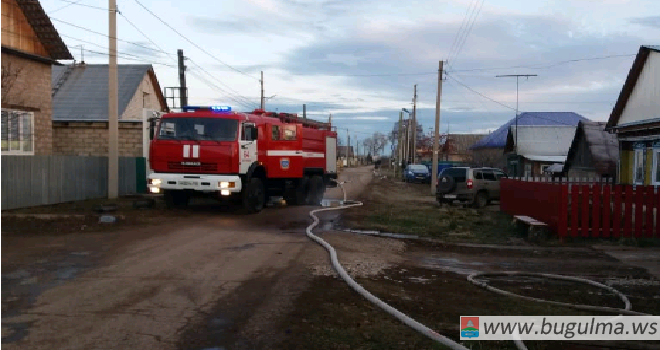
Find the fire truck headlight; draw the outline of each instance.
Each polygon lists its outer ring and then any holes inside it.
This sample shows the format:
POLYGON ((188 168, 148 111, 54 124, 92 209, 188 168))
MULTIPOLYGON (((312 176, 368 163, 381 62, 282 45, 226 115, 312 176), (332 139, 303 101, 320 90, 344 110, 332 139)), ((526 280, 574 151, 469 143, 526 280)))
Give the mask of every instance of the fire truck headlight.
POLYGON ((226 196, 230 194, 229 190, 221 190, 221 195, 222 195, 226 196))
POLYGON ((160 185, 161 184, 161 180, 159 179, 149 179, 149 184, 156 186, 160 185))
POLYGON ((150 189, 150 193, 155 194, 161 193, 160 192, 160 188, 156 187, 151 187, 150 189))
POLYGON ((219 187, 222 189, 233 188, 235 187, 235 183, 233 182, 219 182, 219 187))

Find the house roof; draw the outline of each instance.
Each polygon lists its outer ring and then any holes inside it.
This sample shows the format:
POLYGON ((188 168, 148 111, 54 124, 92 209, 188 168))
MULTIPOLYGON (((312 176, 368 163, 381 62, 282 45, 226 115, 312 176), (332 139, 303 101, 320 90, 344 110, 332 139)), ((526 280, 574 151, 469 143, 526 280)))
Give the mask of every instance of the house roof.
MULTIPOLYGON (((103 121, 108 120, 108 65, 101 64, 97 65, 83 64, 84 65, 52 66, 51 84, 54 88, 54 93, 52 101, 52 121, 103 121)), ((168 109, 151 65, 118 65, 118 94, 119 116, 123 114, 143 79, 148 74, 160 101, 162 111, 168 109)))
POLYGON ((470 152, 470 148, 486 135, 482 134, 449 134, 447 139, 446 135, 443 140, 441 138, 440 142, 443 152, 449 152, 457 154, 461 154, 465 153, 470 152))
POLYGON ((33 29, 36 35, 49 53, 50 58, 57 60, 72 60, 73 58, 66 45, 63 41, 46 13, 38 0, 16 0, 19 7, 20 7, 28 22, 33 29))
POLYGON ((529 126, 531 125, 518 126, 512 125, 508 134, 506 150, 513 150, 516 142, 516 135, 517 133, 518 150, 518 154, 529 159, 543 161, 564 161, 569 149, 577 127, 569 125, 541 125, 529 126))
POLYGON ((622 114, 629 99, 640 76, 647 59, 652 51, 655 52, 660 52, 660 45, 644 45, 640 47, 624 84, 608 121, 606 125, 606 129, 609 129, 617 125, 622 114))
POLYGON ((610 134, 605 128, 607 123, 603 122, 580 122, 576 130, 575 135, 569 150, 565 166, 566 170, 570 169, 572 163, 579 150, 579 142, 583 137, 586 142, 587 148, 591 154, 594 169, 601 174, 615 174, 619 157, 618 141, 615 134, 610 134))
MULTIPOLYGON (((570 112, 524 112, 519 115, 518 120, 518 125, 569 125, 576 126, 580 120, 589 120, 576 113, 570 112)), ((480 140, 471 148, 473 149, 496 148, 503 148, 506 146, 507 136, 510 126, 517 124, 515 118, 513 118, 493 132, 480 140)))

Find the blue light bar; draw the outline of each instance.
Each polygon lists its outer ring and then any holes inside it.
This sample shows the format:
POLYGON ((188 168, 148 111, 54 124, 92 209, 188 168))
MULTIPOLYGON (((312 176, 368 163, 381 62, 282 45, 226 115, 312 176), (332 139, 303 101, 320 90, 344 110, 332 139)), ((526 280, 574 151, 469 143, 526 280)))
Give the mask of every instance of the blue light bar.
POLYGON ((209 107, 191 106, 187 106, 182 108, 184 112, 191 111, 198 111, 209 110, 213 112, 231 112, 231 107, 227 106, 213 106, 209 107))

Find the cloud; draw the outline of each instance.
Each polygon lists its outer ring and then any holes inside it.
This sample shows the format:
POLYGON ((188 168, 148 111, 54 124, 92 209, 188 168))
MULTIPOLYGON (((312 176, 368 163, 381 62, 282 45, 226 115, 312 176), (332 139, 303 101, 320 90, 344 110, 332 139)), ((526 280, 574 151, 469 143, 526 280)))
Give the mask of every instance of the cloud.
POLYGON ((631 23, 649 27, 658 28, 660 28, 660 16, 649 16, 647 17, 640 17, 632 18, 629 20, 631 23))

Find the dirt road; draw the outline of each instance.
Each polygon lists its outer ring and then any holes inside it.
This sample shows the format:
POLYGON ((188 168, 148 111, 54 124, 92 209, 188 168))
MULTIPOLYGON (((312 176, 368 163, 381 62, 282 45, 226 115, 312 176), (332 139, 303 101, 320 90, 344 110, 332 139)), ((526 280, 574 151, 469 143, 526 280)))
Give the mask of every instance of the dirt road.
MULTIPOLYGON (((156 226, 120 232, 117 236, 87 235, 83 238, 61 237, 13 238, 10 243, 3 242, 3 346, 7 349, 134 349, 220 348, 245 338, 247 333, 260 334, 242 343, 251 347, 268 335, 268 321, 287 308, 287 303, 304 289, 311 264, 324 264, 327 260, 324 251, 305 237, 304 227, 308 225, 310 207, 275 206, 257 215, 247 216, 234 213, 209 213, 209 208, 190 209, 190 216, 164 226, 156 226), (105 239, 114 244, 104 244, 105 239)), ((371 168, 346 169, 339 179, 351 181, 346 186, 350 197, 356 196, 371 179, 371 168)), ((342 198, 338 188, 327 191, 326 198, 342 198)), ((331 222, 337 214, 325 215, 324 222, 331 222)))

